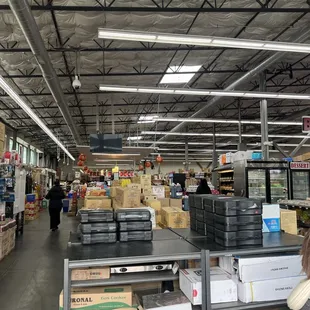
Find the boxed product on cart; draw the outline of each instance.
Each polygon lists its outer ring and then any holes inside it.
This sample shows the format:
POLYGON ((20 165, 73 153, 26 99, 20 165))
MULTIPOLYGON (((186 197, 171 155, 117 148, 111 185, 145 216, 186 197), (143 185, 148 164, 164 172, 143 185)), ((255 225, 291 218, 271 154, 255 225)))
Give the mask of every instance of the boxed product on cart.
POLYGON ((188 226, 188 219, 189 217, 187 212, 180 210, 182 209, 171 207, 165 207, 167 208, 162 208, 162 224, 167 227, 176 228, 187 228, 188 226))
POLYGON ((268 280, 246 283, 238 282, 238 296, 239 300, 245 303, 254 302, 270 301, 279 300, 286 300, 293 290, 306 276, 295 276, 297 277, 292 277, 277 279, 268 280))
POLYGON ((112 204, 110 198, 104 196, 100 197, 87 197, 86 195, 84 207, 86 209, 111 209, 112 204))
POLYGON ((182 209, 182 199, 178 199, 170 198, 170 207, 174 207, 182 209))
POLYGON ((239 277, 240 281, 245 282, 261 281, 262 280, 275 279, 299 276, 304 274, 302 271, 301 259, 301 255, 292 255, 288 256, 281 256, 242 258, 220 257, 219 262, 220 267, 226 271, 232 274, 237 272, 239 277))
POLYGON ((96 268, 91 268, 77 269, 73 269, 71 274, 71 278, 73 281, 78 280, 94 280, 109 279, 110 277, 110 267, 100 267, 96 268))
POLYGON ((162 221, 161 210, 162 209, 161 204, 158 200, 154 200, 156 201, 149 201, 145 204, 150 207, 154 210, 155 210, 156 216, 156 223, 160 223, 162 221))
MULTIPOLYGON (((238 300, 237 293, 237 286, 236 281, 231 278, 227 273, 218 267, 212 267, 210 272, 211 280, 211 303, 233 302, 238 300)), ((185 269, 180 271, 180 288, 193 305, 201 305, 202 301, 202 296, 201 269, 185 269)))
MULTIPOLYGON (((131 286, 114 286, 112 287, 101 287, 79 288, 72 289, 71 294, 71 309, 74 310, 97 309, 108 310, 113 310, 132 307, 132 291, 131 286)), ((62 310, 63 308, 63 292, 61 292, 59 300, 59 309, 62 310)))
POLYGON ((161 203, 161 207, 169 207, 170 205, 170 198, 160 198, 162 199, 158 199, 161 203))
POLYGON ((116 189, 116 196, 115 198, 118 204, 119 204, 126 208, 138 207, 140 206, 141 186, 138 184, 128 184, 127 187, 123 188, 120 187, 116 189))

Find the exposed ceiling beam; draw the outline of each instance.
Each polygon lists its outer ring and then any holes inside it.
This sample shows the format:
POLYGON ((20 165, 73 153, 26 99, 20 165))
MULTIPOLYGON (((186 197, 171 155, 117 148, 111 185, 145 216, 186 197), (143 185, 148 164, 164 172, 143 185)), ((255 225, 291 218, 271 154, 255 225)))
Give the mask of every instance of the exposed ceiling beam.
MULTIPOLYGON (((31 9, 35 11, 52 11, 50 10, 59 11, 82 12, 141 12, 164 13, 209 13, 207 12, 216 13, 310 13, 310 7, 266 7, 262 6, 252 7, 222 7, 210 6, 201 8, 201 7, 178 7, 146 6, 142 7, 128 6, 98 6, 87 6, 79 5, 81 6, 63 5, 32 5, 31 9)), ((5 11, 11 10, 8 5, 0 5, 0 10, 5 11)))

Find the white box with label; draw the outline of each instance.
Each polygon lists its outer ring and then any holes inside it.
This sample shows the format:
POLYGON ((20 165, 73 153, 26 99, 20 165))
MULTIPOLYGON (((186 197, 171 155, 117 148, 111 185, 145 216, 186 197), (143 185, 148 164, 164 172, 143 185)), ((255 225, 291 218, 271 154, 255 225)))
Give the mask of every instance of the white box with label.
MULTIPOLYGON (((237 285, 235 281, 224 271, 218 267, 212 267, 210 272, 211 276, 211 303, 217 303, 230 302, 237 301, 237 285)), ((201 269, 185 269, 180 271, 180 279, 179 277, 180 288, 193 305, 201 305, 202 301, 202 292, 201 273, 201 269)))
POLYGON ((293 290, 302 280, 306 278, 305 276, 299 276, 295 277, 283 278, 281 280, 277 279, 268 280, 246 283, 238 282, 238 296, 239 300, 245 303, 256 302, 270 301, 279 300, 286 300, 293 290))
POLYGON ((304 274, 302 270, 301 259, 302 259, 300 255, 291 255, 289 256, 263 257, 247 258, 239 258, 234 259, 230 257, 221 257, 219 261, 220 267, 226 271, 232 274, 237 271, 240 281, 245 283, 249 282, 283 278, 299 276, 303 276, 304 274))

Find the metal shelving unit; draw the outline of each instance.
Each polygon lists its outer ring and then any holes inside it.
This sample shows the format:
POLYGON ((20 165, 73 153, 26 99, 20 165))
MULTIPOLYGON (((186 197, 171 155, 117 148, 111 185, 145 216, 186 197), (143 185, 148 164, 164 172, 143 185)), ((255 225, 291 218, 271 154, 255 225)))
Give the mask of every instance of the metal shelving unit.
POLYGON ((202 305, 193 307, 194 310, 245 309, 255 309, 282 306, 287 305, 285 300, 254 303, 247 304, 240 302, 215 304, 211 304, 210 261, 210 257, 215 257, 239 255, 253 255, 287 253, 298 253, 304 239, 300 237, 283 233, 265 233, 263 239, 263 246, 240 248, 226 248, 221 246, 198 234, 187 229, 166 229, 164 230, 154 231, 154 240, 151 242, 141 242, 119 243, 103 245, 83 246, 79 244, 76 240, 69 240, 68 258, 64 262, 64 310, 70 310, 70 301, 71 287, 103 286, 110 285, 140 283, 159 281, 166 281, 178 279, 178 275, 174 275, 171 271, 165 271, 130 274, 118 274, 112 275, 110 279, 97 281, 71 281, 71 269, 108 266, 117 266, 135 264, 174 261, 182 261, 192 259, 201 259, 202 273, 202 305))

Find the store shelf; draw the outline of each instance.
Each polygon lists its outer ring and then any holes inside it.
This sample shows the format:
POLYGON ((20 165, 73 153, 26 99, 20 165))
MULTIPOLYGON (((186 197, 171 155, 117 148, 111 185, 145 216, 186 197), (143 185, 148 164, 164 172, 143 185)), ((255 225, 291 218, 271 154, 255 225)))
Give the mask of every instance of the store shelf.
POLYGON ((279 307, 286 306, 286 300, 281 300, 279 301, 257 302, 255 303, 244 303, 239 301, 237 302, 214 304, 212 305, 212 309, 216 310, 220 310, 229 309, 229 310, 234 309, 260 309, 264 308, 265 309, 271 307, 279 307))
POLYGON ((115 274, 111 275, 110 279, 99 280, 79 281, 72 281, 71 286, 74 287, 84 287, 103 286, 118 285, 122 284, 123 285, 137 283, 147 283, 152 282, 169 281, 178 280, 179 276, 178 274, 174 275, 172 271, 162 271, 158 272, 149 272, 135 273, 119 274, 115 274))

